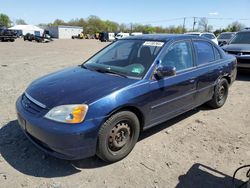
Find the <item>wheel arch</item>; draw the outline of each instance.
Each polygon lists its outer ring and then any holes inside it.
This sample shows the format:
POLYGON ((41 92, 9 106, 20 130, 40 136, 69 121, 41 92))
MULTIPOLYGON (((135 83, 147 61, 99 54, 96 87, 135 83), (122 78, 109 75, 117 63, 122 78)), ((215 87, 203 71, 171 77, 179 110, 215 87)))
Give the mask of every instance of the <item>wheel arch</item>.
POLYGON ((221 75, 216 81, 215 87, 217 85, 221 79, 226 79, 229 85, 231 85, 231 78, 229 74, 223 74, 225 75, 221 75))
POLYGON ((226 79, 229 85, 231 85, 231 79, 229 75, 226 75, 222 77, 222 78, 226 79))
POLYGON ((121 106, 117 108, 110 112, 105 120, 105 121, 109 118, 116 113, 120 112, 121 111, 130 111, 134 113, 137 117, 139 121, 140 125, 140 131, 142 131, 144 126, 145 120, 145 118, 143 112, 137 107, 132 105, 128 105, 126 106, 121 106))

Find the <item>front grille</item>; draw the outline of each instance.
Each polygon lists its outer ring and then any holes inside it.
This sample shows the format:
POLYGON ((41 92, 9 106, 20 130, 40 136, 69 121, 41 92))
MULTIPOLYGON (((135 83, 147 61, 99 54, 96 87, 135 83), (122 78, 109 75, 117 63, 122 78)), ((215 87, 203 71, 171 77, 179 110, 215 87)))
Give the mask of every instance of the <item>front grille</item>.
POLYGON ((250 64, 250 59, 242 59, 238 58, 237 61, 238 63, 245 64, 250 64))
POLYGON ((22 102, 22 105, 25 110, 33 114, 38 114, 42 112, 43 108, 39 106, 33 102, 24 94, 23 94, 21 102, 22 102))
POLYGON ((246 52, 232 51, 226 51, 230 54, 242 56, 240 55, 250 55, 250 52, 246 52))

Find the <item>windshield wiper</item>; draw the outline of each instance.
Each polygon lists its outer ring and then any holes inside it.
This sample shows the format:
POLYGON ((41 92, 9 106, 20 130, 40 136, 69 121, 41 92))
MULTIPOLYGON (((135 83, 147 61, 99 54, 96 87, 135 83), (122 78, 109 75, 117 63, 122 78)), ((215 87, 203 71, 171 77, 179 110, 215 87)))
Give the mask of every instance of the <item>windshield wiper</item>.
POLYGON ((88 69, 88 67, 87 67, 83 64, 79 66, 83 67, 81 68, 88 69))
POLYGON ((88 65, 88 68, 87 66, 83 64, 81 65, 80 66, 80 67, 91 71, 97 71, 95 69, 91 68, 90 69, 88 65))
POLYGON ((108 73, 116 75, 123 77, 128 78, 127 76, 118 72, 113 71, 109 69, 94 69, 98 72, 103 73, 108 73))

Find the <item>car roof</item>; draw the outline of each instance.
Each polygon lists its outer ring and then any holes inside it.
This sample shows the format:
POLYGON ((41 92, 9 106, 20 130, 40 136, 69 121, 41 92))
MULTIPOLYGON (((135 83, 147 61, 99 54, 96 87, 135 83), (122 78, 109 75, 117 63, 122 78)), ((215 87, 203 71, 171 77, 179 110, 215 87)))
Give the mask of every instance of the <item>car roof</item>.
POLYGON ((200 32, 188 32, 183 34, 198 34, 196 35, 201 34, 203 33, 200 32))
POLYGON ((223 32, 220 34, 235 34, 237 32, 223 32))
POLYGON ((200 34, 209 34, 214 35, 214 33, 208 32, 204 32, 200 34))
POLYGON ((238 33, 249 33, 250 31, 250 30, 244 30, 237 32, 238 33))
POLYGON ((190 39, 203 39, 204 41, 204 38, 202 37, 192 35, 176 34, 144 34, 142 35, 130 36, 120 40, 129 40, 127 39, 132 40, 130 39, 139 40, 145 40, 160 41, 164 41, 166 42, 172 40, 190 39))

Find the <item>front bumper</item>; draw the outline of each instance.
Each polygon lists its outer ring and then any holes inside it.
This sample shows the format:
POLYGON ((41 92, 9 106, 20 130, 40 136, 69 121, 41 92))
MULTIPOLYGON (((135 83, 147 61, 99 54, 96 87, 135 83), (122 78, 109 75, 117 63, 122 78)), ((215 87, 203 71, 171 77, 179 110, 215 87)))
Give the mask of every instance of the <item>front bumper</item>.
POLYGON ((36 116, 27 111, 23 106, 21 102, 21 96, 16 103, 16 107, 18 119, 20 126, 29 140, 39 148, 50 155, 54 156, 58 158, 69 160, 74 160, 86 158, 95 155, 96 151, 96 147, 97 141, 98 131, 103 119, 98 119, 86 121, 80 124, 67 124, 56 122, 46 119, 42 116, 36 116))
POLYGON ((236 56, 238 55, 234 56, 237 58, 237 67, 240 68, 249 68, 250 70, 250 55, 244 56, 236 56))

